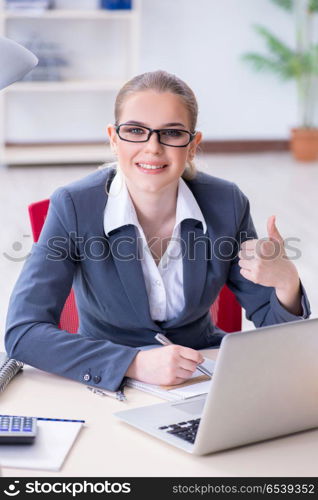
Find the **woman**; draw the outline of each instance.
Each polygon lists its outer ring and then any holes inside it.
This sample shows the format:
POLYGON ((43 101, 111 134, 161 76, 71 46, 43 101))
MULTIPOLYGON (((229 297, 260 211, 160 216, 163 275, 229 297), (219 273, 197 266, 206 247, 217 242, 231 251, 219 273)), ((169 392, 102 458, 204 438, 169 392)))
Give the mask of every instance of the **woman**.
POLYGON ((136 76, 120 90, 115 103, 115 125, 108 125, 110 144, 118 160, 117 170, 113 167, 99 170, 81 180, 59 189, 52 196, 48 215, 39 242, 35 244, 12 294, 7 320, 6 347, 10 356, 41 369, 106 389, 117 390, 125 376, 156 384, 177 384, 189 378, 203 358, 197 349, 218 345, 224 334, 211 323, 209 309, 225 282, 232 289, 256 327, 305 318, 310 314, 308 301, 293 263, 286 258, 282 239, 271 217, 268 223, 270 242, 258 241, 249 211, 248 199, 233 183, 194 171, 193 159, 201 138, 201 133, 195 131, 197 116, 197 102, 191 89, 179 78, 161 71, 136 76), (73 283, 80 319, 79 333, 75 336, 57 328, 60 313, 73 283), (176 345, 142 351, 138 347, 157 343, 154 337, 158 332, 163 333, 176 345))

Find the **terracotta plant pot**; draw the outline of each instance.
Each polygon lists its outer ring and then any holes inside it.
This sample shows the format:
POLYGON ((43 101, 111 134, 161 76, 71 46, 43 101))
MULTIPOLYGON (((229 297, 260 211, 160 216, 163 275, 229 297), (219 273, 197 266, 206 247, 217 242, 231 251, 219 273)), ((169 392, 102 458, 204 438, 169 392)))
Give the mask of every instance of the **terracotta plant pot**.
POLYGON ((318 160, 318 128, 293 128, 291 131, 290 147, 293 155, 296 160, 306 162, 310 162, 318 160))

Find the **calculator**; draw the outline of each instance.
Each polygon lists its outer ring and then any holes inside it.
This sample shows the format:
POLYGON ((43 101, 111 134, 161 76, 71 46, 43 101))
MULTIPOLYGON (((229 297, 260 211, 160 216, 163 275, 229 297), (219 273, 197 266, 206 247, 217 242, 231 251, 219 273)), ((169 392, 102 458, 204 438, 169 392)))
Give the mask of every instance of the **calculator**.
POLYGON ((0 415, 0 444, 32 444, 35 440, 37 429, 37 419, 34 417, 20 416, 16 416, 0 415))

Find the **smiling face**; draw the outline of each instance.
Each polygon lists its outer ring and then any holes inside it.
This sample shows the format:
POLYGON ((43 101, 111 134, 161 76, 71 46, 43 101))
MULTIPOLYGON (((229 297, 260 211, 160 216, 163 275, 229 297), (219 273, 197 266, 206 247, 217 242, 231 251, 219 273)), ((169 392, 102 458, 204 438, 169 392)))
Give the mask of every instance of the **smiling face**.
MULTIPOLYGON (((171 147, 159 143, 157 134, 153 133, 148 142, 140 143, 125 142, 119 138, 113 125, 109 125, 107 130, 112 147, 117 153, 119 165, 124 176, 129 190, 134 191, 158 192, 167 188, 176 190, 179 179, 183 173, 187 162, 193 158, 197 146, 201 139, 201 135, 198 131, 191 143, 185 147, 171 147)), ((135 123, 154 129, 178 129, 190 131, 190 117, 187 109, 179 96, 169 92, 158 92, 151 90, 147 90, 134 93, 125 99, 120 114, 119 123, 135 123)))

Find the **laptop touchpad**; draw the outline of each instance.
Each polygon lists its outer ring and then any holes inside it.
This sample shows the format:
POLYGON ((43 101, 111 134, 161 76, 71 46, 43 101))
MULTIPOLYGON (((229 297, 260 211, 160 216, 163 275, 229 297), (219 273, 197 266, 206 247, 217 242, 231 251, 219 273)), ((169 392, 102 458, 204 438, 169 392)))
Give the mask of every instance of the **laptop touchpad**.
POLYGON ((190 414, 195 414, 202 413, 205 402, 205 398, 194 401, 178 403, 173 405, 175 410, 176 409, 177 409, 190 414))

